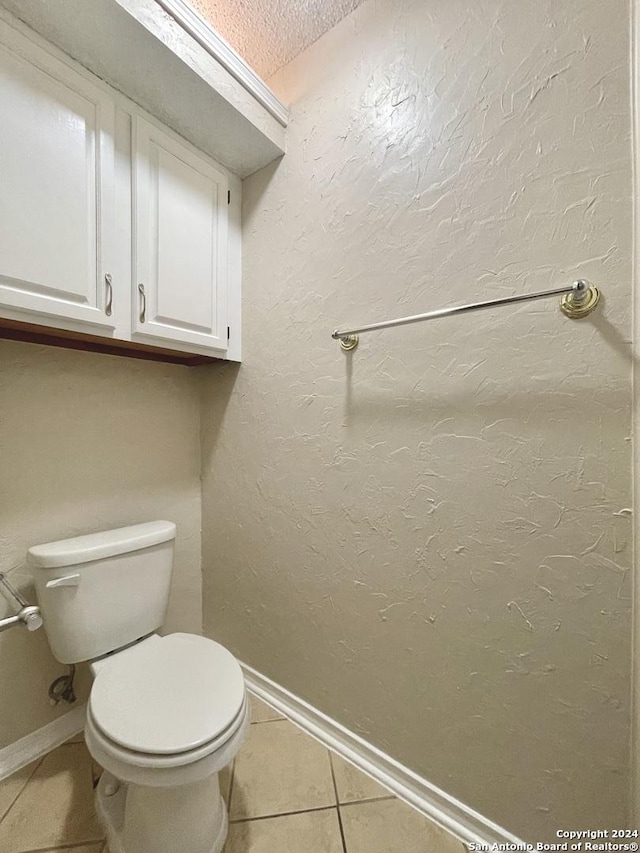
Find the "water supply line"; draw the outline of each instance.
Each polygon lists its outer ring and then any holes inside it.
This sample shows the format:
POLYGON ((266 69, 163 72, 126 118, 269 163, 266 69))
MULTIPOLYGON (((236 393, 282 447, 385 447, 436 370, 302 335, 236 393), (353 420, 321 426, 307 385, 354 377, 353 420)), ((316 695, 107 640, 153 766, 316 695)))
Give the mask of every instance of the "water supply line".
POLYGON ((62 701, 72 705, 76 700, 74 688, 74 680, 76 668, 73 663, 68 666, 68 674, 56 678, 51 684, 48 691, 49 702, 52 706, 56 706, 62 701))

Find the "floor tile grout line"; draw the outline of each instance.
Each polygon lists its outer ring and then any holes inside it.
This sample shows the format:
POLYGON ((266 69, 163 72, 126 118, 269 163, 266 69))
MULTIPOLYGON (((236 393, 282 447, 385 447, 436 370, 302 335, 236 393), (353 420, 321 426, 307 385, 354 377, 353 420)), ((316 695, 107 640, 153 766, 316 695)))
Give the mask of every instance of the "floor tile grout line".
POLYGON ((361 799, 356 800, 352 800, 344 802, 340 802, 339 805, 341 808, 360 805, 361 804, 377 802, 381 802, 394 799, 398 799, 394 795, 391 794, 387 795, 383 795, 375 797, 369 797, 361 799))
POLYGON ((47 756, 45 755, 37 761, 36 765, 26 781, 11 803, 9 807, 0 821, 0 825, 6 819, 16 804, 18 800, 22 795, 35 774, 47 756))
MULTIPOLYGON (((45 848, 38 848, 30 850, 20 851, 20 853, 56 853, 56 851, 72 851, 84 847, 92 845, 106 845, 106 840, 103 838, 84 841, 67 842, 53 847, 49 846, 45 848)), ((99 853, 103 853, 103 847, 101 847, 99 853)))
MULTIPOLYGON (((382 801, 390 799, 397 799, 396 795, 390 792, 383 794, 342 801, 338 792, 337 783, 335 776, 335 770, 333 760, 334 755, 339 755, 332 750, 328 749, 329 753, 332 772, 336 794, 336 798, 338 807, 342 807, 364 803, 382 801)), ((379 783, 376 785, 384 790, 389 790, 379 783)))
POLYGON ((323 811, 328 811, 333 809, 337 809, 337 805, 333 805, 323 806, 280 813, 243 818, 238 818, 230 821, 231 824, 249 823, 251 822, 292 816, 323 811))
POLYGON ((231 775, 229 788, 227 808, 227 812, 229 823, 231 823, 231 813, 232 797, 234 788, 235 776, 235 758, 232 763, 231 770, 231 775))
POLYGON ((268 720, 260 720, 252 721, 250 725, 258 725, 267 723, 284 722, 289 721, 284 717, 281 717, 268 720))
MULTIPOLYGON (((28 850, 22 851, 22 853, 55 853, 55 851, 72 851, 90 845, 102 845, 97 853, 104 853, 107 840, 103 837, 79 841, 65 842, 59 845, 35 848, 28 850)), ((0 825, 7 818, 45 760, 64 746, 77 745, 81 742, 72 745, 66 742, 50 750, 47 754, 36 760, 36 765, 4 816, 0 821, 0 825)))
POLYGON ((338 822, 342 845, 343 853, 348 853, 342 820, 340 805, 340 801, 334 767, 333 760, 333 756, 330 750, 326 750, 328 751, 330 767, 336 802, 336 807, 338 822))

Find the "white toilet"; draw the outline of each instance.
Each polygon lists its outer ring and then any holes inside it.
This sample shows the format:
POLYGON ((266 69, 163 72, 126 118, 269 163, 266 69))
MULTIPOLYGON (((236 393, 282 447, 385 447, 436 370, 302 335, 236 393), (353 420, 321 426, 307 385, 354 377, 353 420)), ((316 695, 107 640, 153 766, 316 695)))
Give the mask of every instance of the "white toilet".
POLYGON ((232 761, 243 742, 250 716, 242 671, 234 657, 217 642, 195 635, 180 633, 158 636, 168 604, 176 528, 172 522, 157 521, 40 545, 28 550, 29 564, 35 568, 35 584, 49 642, 56 659, 66 664, 89 661, 94 678, 88 705, 85 737, 90 753, 105 770, 96 792, 97 810, 106 830, 111 853, 219 853, 225 844, 228 822, 226 808, 219 792, 218 772, 232 761))

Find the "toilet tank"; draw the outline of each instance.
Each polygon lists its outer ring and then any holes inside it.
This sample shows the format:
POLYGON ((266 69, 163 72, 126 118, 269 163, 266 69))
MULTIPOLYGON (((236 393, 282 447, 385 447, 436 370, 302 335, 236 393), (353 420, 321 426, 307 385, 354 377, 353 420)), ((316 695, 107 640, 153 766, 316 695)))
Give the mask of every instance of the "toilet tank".
POLYGON ((36 591, 48 639, 54 656, 62 663, 74 663, 91 660, 121 648, 159 629, 164 620, 168 603, 174 552, 176 525, 168 521, 156 521, 34 546, 28 550, 28 562, 33 570, 36 591))

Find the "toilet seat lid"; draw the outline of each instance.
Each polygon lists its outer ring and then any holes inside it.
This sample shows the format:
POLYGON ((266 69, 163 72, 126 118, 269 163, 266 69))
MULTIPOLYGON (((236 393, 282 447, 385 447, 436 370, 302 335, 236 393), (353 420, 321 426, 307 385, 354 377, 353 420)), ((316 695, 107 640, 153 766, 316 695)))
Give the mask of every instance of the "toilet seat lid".
POLYGON ((89 710, 95 723, 109 739, 130 750, 152 754, 174 754, 193 750, 216 738, 231 725, 241 711, 245 693, 243 673, 236 659, 222 645, 201 636, 177 633, 141 643, 139 647, 103 666, 98 672, 90 694, 89 710))

